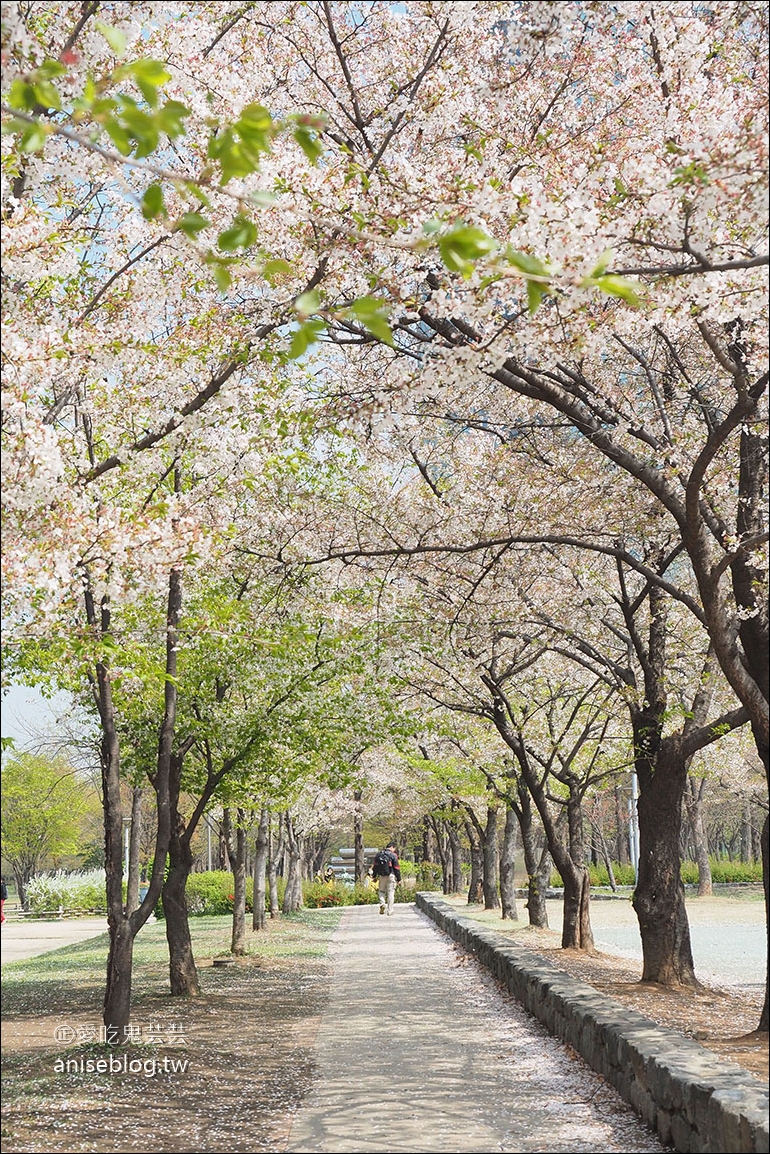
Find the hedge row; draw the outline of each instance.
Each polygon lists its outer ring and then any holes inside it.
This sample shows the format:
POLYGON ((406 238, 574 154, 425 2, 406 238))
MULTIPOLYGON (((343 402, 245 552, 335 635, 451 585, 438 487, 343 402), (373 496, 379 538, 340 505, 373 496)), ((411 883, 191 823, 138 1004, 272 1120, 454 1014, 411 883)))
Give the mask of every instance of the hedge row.
MULTIPOLYGON (((762 861, 746 863, 715 858, 711 857, 710 862, 713 882, 719 884, 744 883, 762 883, 762 861)), ((613 872, 616 884, 624 886, 633 886, 635 882, 634 869, 630 864, 613 863, 613 872)), ((590 883, 592 887, 609 887, 609 876, 605 866, 590 864, 589 869, 590 883)), ((697 884, 699 879, 697 863, 686 861, 681 864, 681 880, 686 884, 697 884)), ((563 887, 563 882, 558 872, 554 870, 551 875, 550 884, 554 887, 563 887)))

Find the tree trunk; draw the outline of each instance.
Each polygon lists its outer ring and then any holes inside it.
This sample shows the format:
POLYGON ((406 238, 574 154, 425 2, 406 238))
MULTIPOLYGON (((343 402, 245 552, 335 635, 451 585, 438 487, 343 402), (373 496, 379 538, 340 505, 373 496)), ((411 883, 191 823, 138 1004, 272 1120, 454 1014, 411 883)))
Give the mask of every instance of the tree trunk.
POLYGON ((561 944, 563 948, 593 952, 594 943, 590 920, 590 875, 587 867, 577 865, 570 854, 560 854, 554 857, 555 863, 564 883, 564 912, 561 944))
POLYGON ((290 815, 287 810, 285 817, 286 845, 288 856, 288 868, 286 876, 286 885, 282 910, 284 914, 298 911, 302 905, 302 893, 300 871, 299 867, 300 855, 299 843, 295 834, 290 815))
MULTIPOLYGON (((182 600, 182 574, 174 568, 169 575, 166 622, 166 651, 163 719, 160 728, 156 769, 151 780, 156 799, 157 823, 154 858, 148 891, 138 909, 129 914, 124 911, 122 887, 123 858, 122 835, 123 823, 119 748, 109 668, 105 662, 97 662, 92 683, 99 711, 102 734, 101 748, 102 790, 105 838, 105 873, 110 941, 103 1012, 106 1039, 111 1045, 127 1042, 130 1019, 133 948, 134 938, 150 916, 161 893, 171 830, 171 814, 169 786, 177 700, 177 682, 178 624, 182 600)), ((86 612, 89 623, 103 638, 111 635, 109 602, 104 600, 98 613, 90 588, 86 588, 86 612)))
POLYGON ((244 956, 246 952, 246 880, 247 842, 244 812, 239 808, 237 812, 237 822, 234 841, 229 844, 228 849, 232 865, 234 889, 233 896, 233 912, 231 946, 231 953, 236 956, 244 956))
POLYGON ((354 793, 354 882, 362 885, 366 879, 366 869, 363 834, 364 817, 361 804, 362 791, 358 788, 354 793))
POLYGON ((465 820, 465 827, 470 846, 471 871, 468 898, 468 904, 480 904, 483 900, 483 860, 480 837, 471 820, 465 820))
POLYGON ((228 842, 230 837, 230 830, 225 822, 229 820, 229 812, 225 811, 227 818, 223 816, 223 820, 220 824, 218 855, 218 870, 225 872, 232 872, 232 867, 228 846, 228 842))
POLYGON ((266 926, 266 865, 268 856, 270 815, 267 807, 262 806, 255 844, 253 872, 253 902, 252 931, 264 930, 266 926))
POLYGON ((186 882, 192 867, 192 856, 188 840, 180 836, 176 829, 169 842, 169 867, 162 891, 162 898, 168 947, 171 992, 172 996, 196 996, 201 994, 194 957, 185 897, 186 882))
POLYGON ((435 852, 439 859, 442 869, 442 892, 446 895, 451 893, 453 884, 451 855, 449 851, 449 847, 444 838, 435 817, 431 816, 430 820, 433 826, 435 852))
MULTIPOLYGON (((767 912, 770 907, 770 871, 768 867, 770 862, 770 816, 766 815, 762 829, 761 841, 763 872, 763 884, 766 914, 766 929, 768 925, 767 912)), ((768 1008, 770 1004, 770 967, 766 967, 765 999, 757 1029, 762 1032, 768 1032, 770 1025, 770 1018, 768 1014, 768 1008)))
POLYGON ((544 782, 532 766, 521 733, 513 728, 501 699, 503 695, 498 686, 488 680, 485 683, 493 690, 495 704, 494 719, 498 731, 515 755, 520 768, 521 778, 539 813, 553 860, 562 878, 564 886, 564 915, 561 947, 589 951, 593 950, 593 938, 590 925, 590 880, 584 857, 580 797, 576 787, 571 784, 567 803, 568 845, 560 831, 560 824, 554 820, 544 782))
POLYGON ((435 863, 436 859, 435 842, 434 831, 430 822, 430 818, 426 817, 423 821, 422 826, 422 861, 430 863, 435 863))
POLYGON ((517 799, 510 802, 518 816, 527 878, 527 907, 529 924, 539 928, 548 928, 548 920, 546 899, 549 886, 551 869, 551 859, 547 845, 539 849, 535 833, 533 808, 531 796, 524 782, 519 779, 517 783, 517 799))
POLYGON ((132 914, 139 907, 140 862, 142 826, 142 805, 143 789, 139 785, 132 789, 132 800, 129 851, 129 863, 126 900, 126 914, 132 914))
POLYGON ((617 885, 614 873, 612 860, 602 826, 599 820, 592 822, 593 844, 605 866, 608 876, 608 881, 613 893, 617 891, 617 885))
POLYGON ((169 870, 163 885, 162 896, 169 953, 169 966, 171 993, 175 996, 199 996, 200 989, 193 951, 185 895, 187 879, 192 869, 191 837, 197 825, 200 814, 212 791, 208 789, 188 824, 179 810, 183 761, 193 739, 189 739, 170 759, 169 796, 172 821, 169 843, 169 870))
POLYGON ((498 811, 496 806, 489 806, 487 810, 487 820, 484 833, 483 846, 484 874, 483 888, 485 909, 495 909, 500 908, 500 901, 498 885, 499 869, 498 824, 498 811))
POLYGON ((750 801, 747 799, 744 804, 741 829, 740 856, 741 862, 748 863, 754 860, 754 841, 751 808, 750 801))
POLYGON ((18 905, 20 909, 27 909, 27 904, 26 888, 27 880, 24 874, 15 867, 12 867, 17 894, 18 905))
POLYGON ((279 815, 278 823, 279 831, 277 842, 273 835, 272 818, 268 828, 268 876, 269 898, 269 909, 271 919, 279 916, 280 908, 277 879, 278 875, 278 861, 283 851, 283 835, 282 816, 279 815))
POLYGON ((643 953, 643 980, 671 987, 697 988, 681 872, 679 844, 682 815, 682 801, 687 774, 685 761, 679 753, 678 737, 662 739, 656 750, 650 750, 649 741, 656 724, 644 710, 633 721, 637 771, 640 787, 638 803, 640 844, 639 875, 632 903, 639 919, 643 953))
POLYGON ((698 783, 688 774, 685 785, 684 801, 692 835, 698 869, 698 896, 712 896, 713 890, 711 868, 708 851, 708 845, 703 816, 703 803, 706 787, 706 779, 702 778, 698 783))
POLYGON ((447 822, 447 833, 452 864, 452 893, 457 893, 461 892, 462 886, 462 851, 459 833, 452 821, 447 822))
POLYGON ((516 839, 518 820, 513 809, 507 808, 502 850, 500 858, 500 891, 502 907, 502 919, 518 920, 514 874, 516 849, 516 839))
POLYGON ((111 1045, 121 1045, 126 1043, 131 1009, 132 969, 134 935, 129 919, 122 917, 109 922, 110 940, 107 964, 107 973, 103 1015, 105 1030, 105 1040, 111 1045))
POLYGON ((529 924, 539 928, 549 928, 546 899, 549 886, 552 862, 550 853, 547 847, 543 847, 532 869, 528 869, 527 905, 529 924))

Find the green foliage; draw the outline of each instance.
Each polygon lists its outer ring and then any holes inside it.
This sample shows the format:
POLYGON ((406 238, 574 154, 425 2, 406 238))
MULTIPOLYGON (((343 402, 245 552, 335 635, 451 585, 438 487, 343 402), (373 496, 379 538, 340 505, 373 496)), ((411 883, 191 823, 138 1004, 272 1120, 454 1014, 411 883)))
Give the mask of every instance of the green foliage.
MULTIPOLYGON (((303 902, 309 908, 325 908, 354 905, 373 905, 378 903, 378 889, 369 882, 350 886, 334 882, 314 882, 303 884, 303 902)), ((394 899, 396 903, 410 903, 414 901, 414 885, 403 881, 396 886, 394 899)))
POLYGON ((386 301, 369 296, 365 296, 355 301, 345 315, 349 315, 359 322, 365 329, 378 339, 393 347, 393 336, 388 320, 388 306, 386 301))
MULTIPOLYGON (((712 881, 719 884, 742 883, 762 883, 762 861, 748 863, 732 861, 710 857, 712 881)), ((633 886, 635 882, 633 865, 627 864, 613 863, 613 871, 616 884, 620 886, 633 886)), ((609 878, 606 866, 590 864, 589 869, 590 883, 592 887, 609 887, 609 878)), ((690 885, 697 885, 699 879, 697 863, 690 861, 686 861, 681 864, 681 875, 683 883, 690 885)), ((563 881, 558 871, 552 870, 549 885, 555 888, 563 888, 563 881)))
POLYGON ((349 887, 333 882, 313 882, 303 886, 303 899, 304 905, 311 909, 326 908, 351 904, 347 899, 350 892, 349 887))
MULTIPOLYGON (((415 882, 417 890, 432 891, 438 891, 442 889, 443 881, 443 874, 442 867, 438 864, 430 862, 422 862, 416 867, 415 874, 415 882)), ((404 874, 404 863, 402 863, 402 877, 404 874)))
POLYGON ((494 252, 498 247, 497 242, 478 227, 461 224, 438 236, 437 241, 442 261, 450 271, 458 272, 466 279, 472 275, 477 260, 494 252))
POLYGON ((80 835, 80 817, 88 807, 92 794, 66 761, 28 753, 21 753, 8 759, 3 766, 0 781, 2 800, 0 823, 2 833, 3 855, 22 879, 28 879, 50 860, 76 852, 80 835))
MULTIPOLYGON (((613 863, 613 872, 616 884, 623 886, 633 885, 635 882, 634 867, 630 864, 613 863)), ((592 864, 588 867, 591 887, 605 887, 610 885, 607 867, 603 864, 596 865, 592 864)), ((559 886, 564 885, 560 877, 559 881, 550 883, 559 886)), ((557 873, 551 876, 559 877, 557 873)))
MULTIPOLYGON (((221 915, 233 912, 234 885, 233 874, 228 871, 209 871, 198 873, 192 873, 188 878, 185 891, 185 900, 189 915, 221 915)), ((253 898, 253 883, 251 878, 246 879, 246 899, 247 911, 251 913, 253 898)))
MULTIPOLYGON (((733 861, 717 858, 710 856, 709 860, 711 868, 712 882, 719 884, 744 883, 762 883, 762 861, 747 862, 733 861)), ((698 884, 698 868, 696 863, 687 861, 682 864, 681 870, 682 880, 687 884, 698 884)))

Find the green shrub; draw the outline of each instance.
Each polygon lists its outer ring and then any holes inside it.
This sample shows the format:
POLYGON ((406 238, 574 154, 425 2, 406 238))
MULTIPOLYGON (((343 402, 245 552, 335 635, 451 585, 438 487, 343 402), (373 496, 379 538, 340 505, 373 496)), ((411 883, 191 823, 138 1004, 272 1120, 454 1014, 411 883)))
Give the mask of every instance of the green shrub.
POLYGON ((352 904, 359 905, 375 904, 378 900, 378 887, 367 882, 363 884, 358 883, 354 886, 353 893, 353 900, 352 904))
MULTIPOLYGON (((223 915, 233 912, 234 880, 231 871, 208 871, 199 873, 193 873, 188 877, 185 892, 185 899, 189 915, 223 915)), ((246 904, 247 912, 251 912, 253 901, 253 880, 249 877, 246 881, 246 904)))
MULTIPOLYGON (((303 901, 308 908, 322 908, 336 906, 361 905, 372 905, 378 903, 378 888, 369 882, 352 886, 336 883, 313 882, 303 884, 303 901)), ((397 884, 394 897, 395 903, 410 903, 414 901, 414 885, 412 878, 397 884)))
POLYGON ((710 862, 713 882, 720 884, 741 883, 762 883, 762 861, 748 862, 732 861, 710 857, 710 862))
POLYGON ((428 862, 421 862, 417 867, 415 876, 416 886, 417 890, 432 891, 441 891, 443 887, 443 873, 442 868, 439 864, 428 862))
MULTIPOLYGON (((760 861, 748 863, 725 860, 710 857, 712 881, 719 884, 752 883, 762 883, 762 865, 760 861)), ((634 870, 631 864, 612 863, 616 884, 622 886, 633 886, 635 882, 634 870)), ((592 887, 610 885, 606 866, 590 864, 589 869, 590 883, 592 887)), ((681 878, 685 885, 697 885, 699 878, 697 863, 688 860, 681 863, 681 878)), ((549 885, 554 888, 563 888, 563 881, 558 871, 552 870, 549 885)))
POLYGON ((350 904, 346 899, 349 887, 333 882, 318 882, 306 883, 303 887, 303 903, 310 909, 335 907, 350 904))

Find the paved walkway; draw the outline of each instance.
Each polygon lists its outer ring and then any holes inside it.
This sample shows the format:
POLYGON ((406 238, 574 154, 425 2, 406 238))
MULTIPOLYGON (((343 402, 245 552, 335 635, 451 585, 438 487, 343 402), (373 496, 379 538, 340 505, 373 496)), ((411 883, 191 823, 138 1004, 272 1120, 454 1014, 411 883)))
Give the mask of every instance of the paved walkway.
POLYGON ((473 959, 457 949, 413 906, 397 906, 393 918, 378 915, 377 907, 365 906, 347 910, 331 944, 332 973, 330 999, 320 1025, 315 1048, 317 1082, 295 1118, 286 1149, 293 1154, 308 1152, 407 1154, 482 1154, 495 1151, 538 1152, 651 1152, 665 1149, 613 1090, 506 996, 473 959))
POLYGON ((7 919, 0 928, 0 961, 2 965, 36 956, 107 932, 107 922, 105 917, 69 918, 42 921, 33 918, 7 919))

